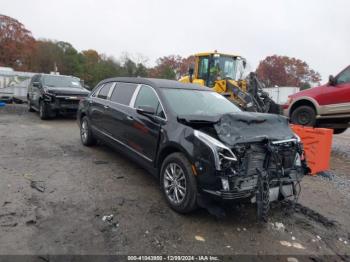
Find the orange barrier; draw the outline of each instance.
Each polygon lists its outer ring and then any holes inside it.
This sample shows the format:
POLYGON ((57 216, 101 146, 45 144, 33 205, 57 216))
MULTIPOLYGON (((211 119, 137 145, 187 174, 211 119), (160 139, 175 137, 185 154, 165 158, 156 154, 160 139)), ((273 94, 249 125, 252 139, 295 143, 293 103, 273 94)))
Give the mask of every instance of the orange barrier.
POLYGON ((304 146, 305 156, 312 175, 316 175, 318 172, 325 171, 329 169, 329 165, 331 153, 333 130, 324 128, 315 128, 296 125, 291 125, 292 130, 300 137, 302 142, 304 146))

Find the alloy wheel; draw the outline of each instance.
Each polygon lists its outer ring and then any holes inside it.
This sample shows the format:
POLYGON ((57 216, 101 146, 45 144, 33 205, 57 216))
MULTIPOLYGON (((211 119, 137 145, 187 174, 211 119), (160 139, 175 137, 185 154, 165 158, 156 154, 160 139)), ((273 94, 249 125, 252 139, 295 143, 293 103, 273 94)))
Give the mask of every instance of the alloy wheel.
POLYGON ((187 191, 186 184, 186 178, 183 170, 178 164, 174 163, 169 163, 166 168, 165 170, 163 184, 164 182, 164 187, 167 198, 173 203, 177 205, 181 204, 184 200, 186 195, 186 189, 187 191))
POLYGON ((81 126, 81 136, 83 141, 86 142, 88 137, 88 124, 86 120, 83 120, 81 126))

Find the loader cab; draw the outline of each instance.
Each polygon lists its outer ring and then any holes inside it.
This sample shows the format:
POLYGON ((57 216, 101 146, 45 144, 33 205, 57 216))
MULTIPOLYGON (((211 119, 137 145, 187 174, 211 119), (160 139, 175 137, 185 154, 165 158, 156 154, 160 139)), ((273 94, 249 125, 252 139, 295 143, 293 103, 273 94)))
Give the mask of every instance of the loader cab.
POLYGON ((196 60, 196 65, 194 75, 194 79, 198 79, 200 81, 205 85, 209 87, 214 87, 216 81, 225 79, 232 80, 239 80, 239 71, 245 67, 245 59, 239 56, 235 56, 222 54, 218 53, 206 53, 204 54, 198 54, 195 56, 196 60))

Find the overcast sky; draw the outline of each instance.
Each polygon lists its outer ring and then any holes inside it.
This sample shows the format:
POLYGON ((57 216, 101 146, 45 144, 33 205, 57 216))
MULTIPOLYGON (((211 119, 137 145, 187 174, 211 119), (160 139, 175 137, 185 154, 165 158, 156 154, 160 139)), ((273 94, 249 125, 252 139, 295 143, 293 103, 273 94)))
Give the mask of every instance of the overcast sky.
POLYGON ((153 65, 156 58, 171 54, 187 56, 197 52, 217 50, 223 52, 236 53, 246 57, 254 70, 262 58, 274 54, 292 56, 306 61, 312 68, 321 73, 324 83, 330 74, 335 74, 350 63, 350 0, 250 0, 239 1, 233 0, 128 0, 0 0, 0 13, 16 18, 21 22, 33 33, 34 37, 60 40, 70 42, 77 50, 94 49, 101 53, 119 58, 125 51, 135 56, 141 54, 149 58, 148 65, 153 65))

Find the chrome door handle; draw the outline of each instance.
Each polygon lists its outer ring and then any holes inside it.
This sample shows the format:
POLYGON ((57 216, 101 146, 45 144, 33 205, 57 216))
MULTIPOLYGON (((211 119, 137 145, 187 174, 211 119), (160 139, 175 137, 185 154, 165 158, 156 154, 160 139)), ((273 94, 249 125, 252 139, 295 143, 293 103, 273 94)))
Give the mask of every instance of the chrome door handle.
POLYGON ((127 116, 126 118, 131 121, 135 119, 134 118, 130 116, 127 116))
POLYGON ((106 105, 105 106, 104 104, 104 108, 107 109, 110 107, 106 105))

